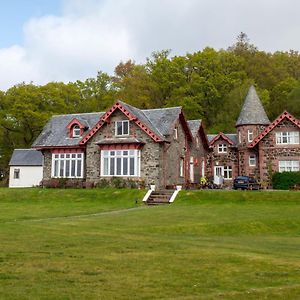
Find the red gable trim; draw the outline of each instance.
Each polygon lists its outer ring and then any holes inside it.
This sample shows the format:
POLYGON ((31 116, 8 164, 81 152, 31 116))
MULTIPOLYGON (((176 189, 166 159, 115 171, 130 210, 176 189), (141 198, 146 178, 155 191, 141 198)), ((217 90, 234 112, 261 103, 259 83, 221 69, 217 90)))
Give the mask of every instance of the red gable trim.
POLYGON ((84 151, 84 149, 76 148, 61 148, 59 149, 53 149, 52 148, 51 153, 56 153, 54 154, 61 153, 83 153, 84 151))
POLYGON ((134 144, 130 143, 128 144, 123 144, 105 145, 99 145, 99 148, 102 150, 132 150, 136 149, 138 150, 142 148, 144 146, 141 144, 134 144))
POLYGON ((80 142, 80 145, 83 145, 90 140, 99 129, 103 126, 105 122, 108 122, 108 120, 112 113, 118 109, 126 115, 130 121, 134 121, 137 126, 138 126, 146 133, 156 142, 162 142, 163 140, 145 125, 134 115, 127 110, 121 103, 117 102, 101 117, 99 121, 90 131, 80 142))
POLYGON ((202 120, 199 128, 198 131, 199 132, 201 137, 204 142, 204 147, 207 151, 209 148, 209 142, 207 136, 205 132, 204 126, 202 120))
POLYGON ((234 142, 223 133, 221 131, 210 143, 210 145, 213 145, 215 142, 221 138, 222 138, 226 141, 231 145, 234 145, 234 142))
MULTIPOLYGON (((69 151, 69 152, 74 150, 75 152, 75 149, 78 153, 83 152, 85 151, 85 147, 83 147, 76 145, 72 145, 74 146, 33 146, 32 148, 36 149, 37 150, 48 150, 55 151, 53 150, 61 151, 61 150, 65 151, 69 151)), ((62 151, 61 153, 63 153, 62 151)))
POLYGON ((286 111, 284 111, 281 115, 274 120, 264 131, 251 142, 248 146, 249 148, 253 148, 255 146, 269 133, 280 123, 285 119, 287 119, 300 128, 300 121, 288 112, 286 111))
POLYGON ((76 125, 78 125, 80 128, 80 135, 82 135, 84 131, 85 126, 77 119, 75 118, 73 118, 71 122, 67 125, 67 129, 69 130, 69 137, 72 138, 73 136, 72 128, 76 125))
POLYGON ((67 125, 67 128, 70 129, 75 125, 79 125, 80 128, 83 129, 85 128, 85 126, 81 124, 81 123, 78 119, 74 118, 73 118, 71 122, 67 125))
MULTIPOLYGON (((189 141, 192 141, 193 140, 193 136, 191 132, 190 127, 189 127, 184 114, 182 110, 181 111, 179 115, 179 119, 182 124, 184 130, 187 136, 189 141)), ((174 127, 175 129, 175 125, 174 123, 174 127)))

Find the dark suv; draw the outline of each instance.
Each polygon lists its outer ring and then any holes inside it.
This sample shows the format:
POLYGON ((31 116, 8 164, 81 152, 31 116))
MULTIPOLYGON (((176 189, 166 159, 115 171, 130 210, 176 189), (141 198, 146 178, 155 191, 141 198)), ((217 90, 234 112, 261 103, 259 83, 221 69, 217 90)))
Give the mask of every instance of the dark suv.
POLYGON ((233 187, 234 189, 251 190, 259 190, 260 187, 258 182, 257 182, 255 178, 247 176, 237 176, 234 180, 233 187))

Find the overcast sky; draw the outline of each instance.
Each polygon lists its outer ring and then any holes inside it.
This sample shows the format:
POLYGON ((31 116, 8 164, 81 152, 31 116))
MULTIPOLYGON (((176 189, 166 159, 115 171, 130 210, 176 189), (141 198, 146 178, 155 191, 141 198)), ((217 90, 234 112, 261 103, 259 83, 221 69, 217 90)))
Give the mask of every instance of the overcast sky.
POLYGON ((201 50, 208 45, 217 49, 226 48, 234 43, 238 34, 243 31, 259 49, 268 51, 300 49, 300 1, 294 0, 26 0, 0 0, 1 7, 0 14, 0 89, 4 90, 17 83, 32 81, 36 84, 44 84, 50 81, 73 81, 96 76, 98 69, 112 74, 115 66, 121 61, 131 59, 141 63, 154 51, 172 48, 172 55, 201 50))

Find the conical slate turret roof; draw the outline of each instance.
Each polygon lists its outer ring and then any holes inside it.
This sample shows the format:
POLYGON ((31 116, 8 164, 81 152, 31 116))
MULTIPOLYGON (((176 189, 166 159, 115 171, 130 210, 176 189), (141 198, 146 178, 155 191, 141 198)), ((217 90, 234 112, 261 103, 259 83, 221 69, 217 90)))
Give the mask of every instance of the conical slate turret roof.
POLYGON ((270 122, 259 98, 254 87, 255 86, 251 86, 245 99, 245 101, 236 124, 236 126, 245 125, 265 125, 270 124, 270 122))

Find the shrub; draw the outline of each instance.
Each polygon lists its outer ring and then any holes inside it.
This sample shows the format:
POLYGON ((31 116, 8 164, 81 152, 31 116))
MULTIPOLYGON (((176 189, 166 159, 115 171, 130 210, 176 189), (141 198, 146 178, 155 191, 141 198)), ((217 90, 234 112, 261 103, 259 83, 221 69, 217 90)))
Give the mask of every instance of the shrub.
POLYGON ((110 183, 109 181, 105 179, 101 179, 100 181, 96 183, 96 187, 99 188, 106 188, 110 187, 110 183))
POLYGON ((273 174, 272 179, 272 184, 274 189, 278 189, 287 190, 291 188, 296 184, 300 184, 300 172, 283 172, 281 173, 277 172, 273 174))
POLYGON ((111 186, 118 189, 125 188, 126 186, 126 181, 122 178, 116 177, 112 177, 111 182, 111 186))
POLYGON ((94 182, 84 182, 83 187, 87 188, 85 189, 90 189, 95 187, 95 186, 94 182))
POLYGON ((60 183, 59 179, 49 179, 47 180, 42 180, 41 182, 41 186, 45 188, 56 188, 60 187, 60 183))
POLYGON ((83 182, 81 180, 75 179, 68 179, 62 187, 69 188, 82 188, 83 186, 83 182))

